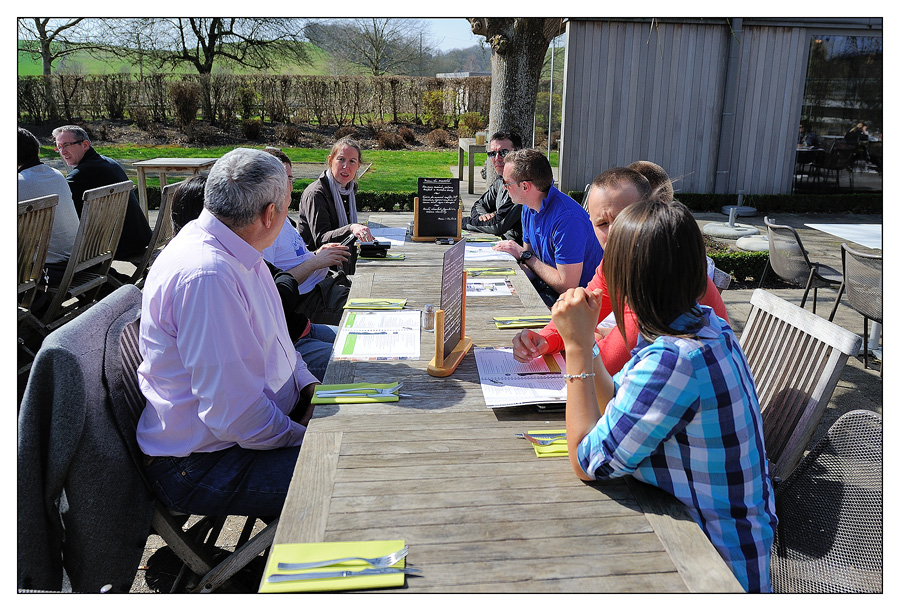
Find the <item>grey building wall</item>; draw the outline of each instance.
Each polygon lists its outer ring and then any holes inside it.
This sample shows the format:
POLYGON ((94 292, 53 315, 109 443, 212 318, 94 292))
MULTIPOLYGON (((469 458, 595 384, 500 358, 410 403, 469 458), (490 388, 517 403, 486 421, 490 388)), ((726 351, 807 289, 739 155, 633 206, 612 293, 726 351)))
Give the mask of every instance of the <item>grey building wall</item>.
POLYGON ((564 81, 559 180, 563 190, 581 189, 603 170, 644 158, 662 165, 676 182, 676 191, 702 193, 788 193, 791 189, 796 135, 800 117, 811 29, 872 34, 873 22, 881 34, 881 19, 818 20, 734 19, 617 19, 567 21, 566 76, 564 81))

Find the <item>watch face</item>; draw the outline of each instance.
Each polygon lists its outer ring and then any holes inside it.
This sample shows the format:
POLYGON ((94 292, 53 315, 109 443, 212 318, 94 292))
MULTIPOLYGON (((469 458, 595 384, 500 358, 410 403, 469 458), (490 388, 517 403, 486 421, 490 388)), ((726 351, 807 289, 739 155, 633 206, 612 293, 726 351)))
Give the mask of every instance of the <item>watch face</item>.
POLYGON ((521 256, 521 260, 524 261, 530 259, 533 255, 534 254, 530 251, 524 251, 521 256))

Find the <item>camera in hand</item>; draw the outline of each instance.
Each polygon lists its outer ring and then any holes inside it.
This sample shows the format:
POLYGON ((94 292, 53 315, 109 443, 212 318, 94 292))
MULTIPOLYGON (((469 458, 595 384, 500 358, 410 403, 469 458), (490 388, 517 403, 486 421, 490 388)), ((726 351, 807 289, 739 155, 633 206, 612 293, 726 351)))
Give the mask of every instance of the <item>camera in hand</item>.
POLYGON ((359 242, 359 253, 361 257, 372 258, 383 258, 387 256, 387 252, 391 245, 389 241, 378 241, 377 239, 370 242, 359 242))

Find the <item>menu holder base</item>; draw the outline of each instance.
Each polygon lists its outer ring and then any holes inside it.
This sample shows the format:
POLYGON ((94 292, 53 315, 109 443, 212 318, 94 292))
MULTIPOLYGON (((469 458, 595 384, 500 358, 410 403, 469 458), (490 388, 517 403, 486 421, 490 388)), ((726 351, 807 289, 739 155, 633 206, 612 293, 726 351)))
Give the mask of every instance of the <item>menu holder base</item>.
POLYGON ((463 337, 451 353, 444 359, 440 366, 437 362, 437 357, 433 358, 430 362, 427 368, 427 373, 435 377, 446 377, 453 373, 460 363, 465 355, 471 348, 473 343, 470 337, 463 337))

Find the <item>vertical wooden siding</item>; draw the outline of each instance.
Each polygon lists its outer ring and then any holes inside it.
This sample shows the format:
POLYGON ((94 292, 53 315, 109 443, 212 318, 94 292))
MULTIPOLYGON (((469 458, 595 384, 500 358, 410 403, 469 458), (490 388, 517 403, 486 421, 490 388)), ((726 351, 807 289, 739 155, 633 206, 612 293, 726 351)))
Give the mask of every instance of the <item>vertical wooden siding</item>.
POLYGON ((805 29, 776 27, 744 28, 740 38, 740 67, 736 76, 738 91, 734 137, 720 144, 728 46, 732 30, 722 24, 654 23, 603 21, 569 21, 563 104, 560 186, 564 189, 580 189, 602 170, 643 158, 664 166, 680 192, 715 192, 717 167, 722 154, 728 170, 721 183, 725 192, 777 193, 790 191, 793 163, 793 144, 799 118, 807 51, 805 29))

